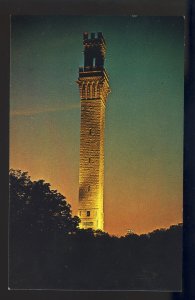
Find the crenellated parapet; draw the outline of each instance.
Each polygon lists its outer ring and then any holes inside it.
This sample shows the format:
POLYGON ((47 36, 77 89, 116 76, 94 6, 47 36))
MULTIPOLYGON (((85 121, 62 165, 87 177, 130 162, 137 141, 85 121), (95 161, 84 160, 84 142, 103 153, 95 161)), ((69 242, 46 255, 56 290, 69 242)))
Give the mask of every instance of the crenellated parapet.
POLYGON ((89 35, 86 31, 84 34, 83 32, 84 57, 84 66, 98 66, 102 67, 104 64, 105 55, 106 51, 106 45, 105 41, 101 32, 95 33, 91 33, 90 37, 89 35))

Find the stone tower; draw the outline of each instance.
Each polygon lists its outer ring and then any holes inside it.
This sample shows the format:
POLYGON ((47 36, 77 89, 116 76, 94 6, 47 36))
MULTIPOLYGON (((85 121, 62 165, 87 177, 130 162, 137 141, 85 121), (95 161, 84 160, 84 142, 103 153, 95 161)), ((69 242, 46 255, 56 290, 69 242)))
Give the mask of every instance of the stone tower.
POLYGON ((78 215, 81 220, 80 227, 85 229, 90 228, 104 230, 104 224, 103 196, 104 186, 104 135, 106 102, 109 91, 110 93, 108 76, 104 68, 104 63, 106 48, 105 41, 101 32, 91 34, 90 37, 87 32, 83 33, 84 57, 84 67, 79 67, 79 74, 78 83, 80 92, 81 104, 81 116, 80 139, 80 160, 79 183, 79 204, 78 215))

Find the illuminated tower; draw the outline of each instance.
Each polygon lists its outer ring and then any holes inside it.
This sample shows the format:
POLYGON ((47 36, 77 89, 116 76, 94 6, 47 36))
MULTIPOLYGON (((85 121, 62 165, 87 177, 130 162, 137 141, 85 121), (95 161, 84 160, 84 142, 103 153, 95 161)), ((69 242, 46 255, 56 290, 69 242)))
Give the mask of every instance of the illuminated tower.
POLYGON ((79 204, 78 215, 81 220, 80 228, 91 228, 104 230, 104 224, 103 198, 104 182, 104 138, 105 116, 105 110, 108 93, 110 93, 108 76, 104 68, 104 63, 106 48, 105 41, 101 32, 98 32, 97 35, 93 32, 89 38, 88 33, 83 33, 84 57, 84 67, 79 67, 79 76, 78 80, 81 102, 81 116, 80 139, 80 160, 79 183, 79 204))

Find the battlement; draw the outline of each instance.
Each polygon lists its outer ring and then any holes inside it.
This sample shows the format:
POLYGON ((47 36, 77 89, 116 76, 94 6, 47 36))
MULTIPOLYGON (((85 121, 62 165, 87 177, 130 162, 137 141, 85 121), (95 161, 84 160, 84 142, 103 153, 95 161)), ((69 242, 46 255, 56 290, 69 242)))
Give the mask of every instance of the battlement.
POLYGON ((84 32, 83 35, 83 44, 86 45, 91 45, 91 46, 95 44, 100 44, 104 45, 104 48, 106 45, 102 32, 92 33, 91 32, 90 36, 88 32, 84 32))
POLYGON ((84 32, 83 35, 84 55, 84 67, 89 67, 102 68, 103 70, 106 50, 106 46, 105 41, 101 32, 95 33, 91 33, 90 37, 88 32, 84 32))

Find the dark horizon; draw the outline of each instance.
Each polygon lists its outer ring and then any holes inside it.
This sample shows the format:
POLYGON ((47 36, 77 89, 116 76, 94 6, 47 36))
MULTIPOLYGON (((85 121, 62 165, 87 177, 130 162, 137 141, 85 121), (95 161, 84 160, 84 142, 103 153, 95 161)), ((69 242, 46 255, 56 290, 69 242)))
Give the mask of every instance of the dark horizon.
POLYGON ((91 290, 158 290, 165 291, 169 290, 180 291, 182 286, 182 224, 173 226, 165 230, 161 229, 148 234, 137 235, 131 234, 121 237, 111 236, 105 232, 79 228, 79 218, 71 216, 71 209, 65 198, 56 191, 52 190, 49 185, 42 180, 32 182, 26 172, 10 170, 10 215, 9 238, 9 289, 40 289, 91 290))

